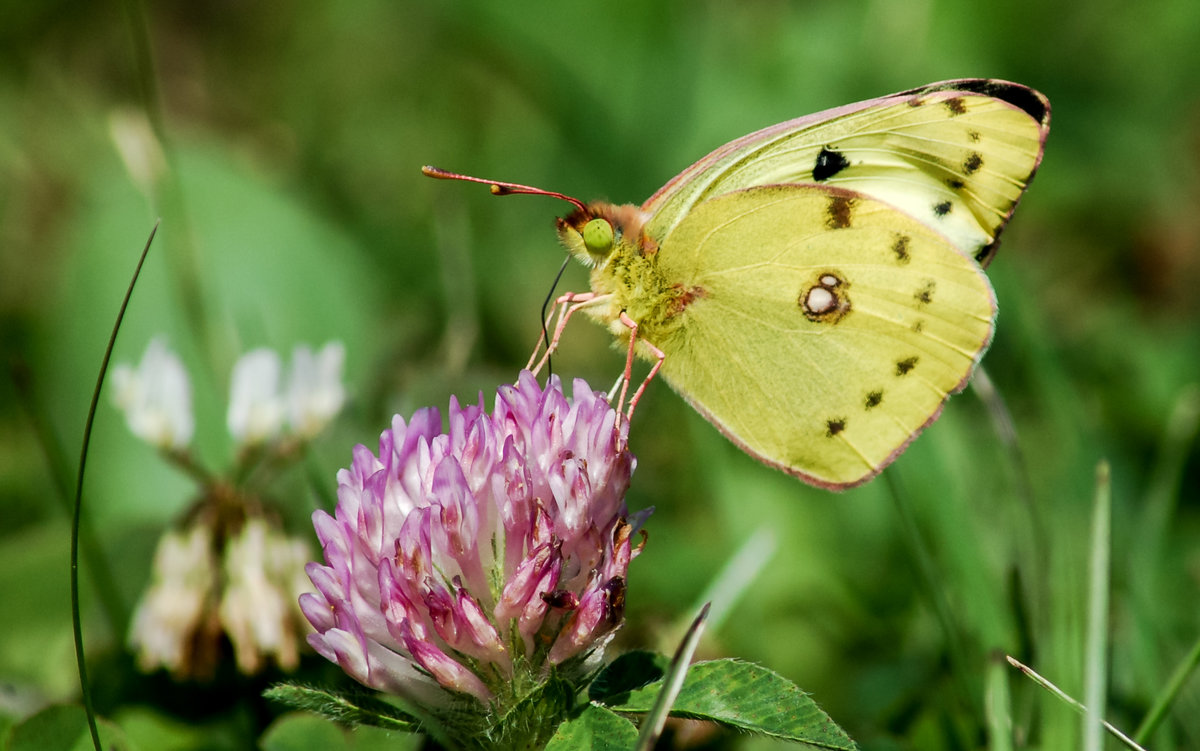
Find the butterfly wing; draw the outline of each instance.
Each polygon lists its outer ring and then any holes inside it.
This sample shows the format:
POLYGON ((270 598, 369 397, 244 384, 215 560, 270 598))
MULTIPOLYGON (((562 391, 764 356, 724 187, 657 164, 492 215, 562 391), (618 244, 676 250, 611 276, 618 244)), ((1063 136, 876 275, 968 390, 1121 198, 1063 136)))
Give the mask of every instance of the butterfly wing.
POLYGON ((652 237, 665 238, 695 206, 713 197, 747 187, 783 183, 816 183, 846 188, 890 203, 948 237, 958 247, 986 267, 995 251, 999 236, 1041 161, 1050 115, 1049 102, 1039 92, 1014 83, 977 78, 937 83, 893 95, 841 107, 772 126, 726 144, 686 169, 644 203, 641 209, 652 216, 646 229, 652 237))
POLYGON ((991 338, 995 309, 992 291, 982 270, 941 235, 873 197, 826 186, 780 185, 734 191, 699 204, 688 213, 660 247, 658 264, 664 278, 690 291, 685 308, 664 327, 644 326, 638 333, 665 352, 662 374, 693 406, 751 455, 817 485, 833 488, 855 486, 880 472, 940 411, 946 396, 961 389, 991 338))

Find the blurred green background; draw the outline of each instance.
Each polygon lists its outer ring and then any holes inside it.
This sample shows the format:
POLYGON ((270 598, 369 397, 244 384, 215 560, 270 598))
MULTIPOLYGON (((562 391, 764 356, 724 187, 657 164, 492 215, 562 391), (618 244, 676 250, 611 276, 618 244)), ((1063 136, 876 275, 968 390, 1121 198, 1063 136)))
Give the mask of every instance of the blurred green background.
MULTIPOLYGON (((566 206, 543 198, 491 198, 484 188, 422 178, 422 163, 579 195, 636 204, 708 150, 766 124, 951 77, 1004 77, 1043 90, 1055 109, 1045 160, 989 271, 1000 301, 998 332, 984 365, 1015 418, 1018 457, 1004 445, 983 404, 970 390, 878 481, 839 496, 807 487, 742 455, 658 381, 634 421, 631 446, 639 458, 630 507, 656 506, 646 552, 633 564, 623 645, 666 647, 724 563, 760 529, 772 533, 776 552, 703 648, 769 665, 805 689, 866 749, 1007 748, 986 728, 984 702, 1008 685, 1017 747, 1078 748, 1079 716, 996 660, 1013 653, 1081 699, 1088 543, 1095 463, 1107 457, 1114 473, 1109 718, 1132 731, 1200 633, 1200 463, 1192 446, 1200 376, 1200 5, 1192 0, 1047 2, 706 2, 408 3, 32 3, 6 1, 0 26, 0 333, 7 371, 0 387, 0 669, 5 723, 43 702, 76 698, 67 591, 68 514, 57 483, 69 484, 98 365, 122 292, 156 216, 164 220, 117 345, 116 360, 134 362, 158 332, 186 359, 196 392, 199 451, 213 468, 230 462, 223 408, 230 365, 248 347, 345 341, 353 403, 284 490, 298 531, 329 496, 354 443, 373 444, 393 413, 477 395, 515 378, 538 333, 539 309, 562 257, 551 222, 566 206)), ((100 407, 89 462, 86 515, 110 567, 126 616, 146 580, 155 539, 190 500, 191 486, 130 434, 106 398, 100 407)), ((137 726, 205 726, 194 747, 247 747, 277 709, 253 700, 261 684, 182 689, 135 672, 84 568, 85 624, 103 711, 137 726)), ((554 369, 606 389, 623 363, 601 329, 581 321, 571 327, 554 369)), ((1155 749, 1200 748, 1200 689, 1190 682, 1156 737, 1155 749)), ((774 747, 720 734, 692 737, 692 743, 774 747)), ((586 270, 573 265, 560 289, 586 290, 586 270)))

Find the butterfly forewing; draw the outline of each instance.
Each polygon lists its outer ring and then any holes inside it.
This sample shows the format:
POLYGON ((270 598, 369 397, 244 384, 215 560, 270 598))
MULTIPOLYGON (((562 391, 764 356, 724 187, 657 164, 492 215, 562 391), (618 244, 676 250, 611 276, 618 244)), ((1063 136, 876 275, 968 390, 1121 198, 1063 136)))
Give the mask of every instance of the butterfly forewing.
POLYGON ((658 264, 664 276, 689 290, 688 302, 669 328, 645 327, 638 333, 665 352, 662 374, 694 406, 752 455, 821 486, 847 487, 869 479, 893 459, 940 410, 947 395, 961 389, 990 338, 995 309, 989 282, 975 263, 935 231, 871 197, 836 188, 809 185, 753 188, 729 193, 696 205, 660 246, 658 264))
POLYGON ((746 187, 785 183, 816 183, 849 188, 890 203, 945 235, 961 250, 985 265, 990 259, 1000 233, 1039 164, 1049 122, 1049 104, 1041 94, 1022 86, 1000 81, 966 80, 945 82, 812 115, 767 128, 722 146, 687 169, 642 205, 652 217, 646 229, 652 237, 665 237, 695 206, 711 198, 746 187))

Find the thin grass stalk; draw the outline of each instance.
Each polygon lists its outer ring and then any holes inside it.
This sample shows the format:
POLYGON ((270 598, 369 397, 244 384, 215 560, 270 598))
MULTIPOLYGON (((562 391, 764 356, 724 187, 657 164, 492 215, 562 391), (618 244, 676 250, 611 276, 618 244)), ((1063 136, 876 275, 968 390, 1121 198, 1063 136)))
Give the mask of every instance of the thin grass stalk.
POLYGON ((900 485, 893 470, 883 474, 896 508, 902 532, 925 594, 942 629, 950 656, 952 677, 966 705, 972 708, 976 716, 983 715, 983 708, 966 677, 967 653, 940 578, 932 555, 918 527, 911 503, 900 485))
POLYGON ((87 458, 95 414, 117 336, 135 286, 159 225, 156 221, 145 244, 121 304, 105 350, 84 427, 81 452, 76 481, 71 533, 70 568, 70 587, 73 633, 81 691, 91 737, 96 751, 101 751, 101 745, 87 671, 83 641, 79 599, 78 567, 83 485, 87 458))
MULTIPOLYGON (((1086 706, 1073 698, 1053 683, 1028 666, 1011 656, 1005 656, 1008 662, 1040 686, 1081 714, 1087 714, 1088 710, 1086 706)), ((1130 748, 1136 751, 1148 751, 1143 747, 1107 721, 1101 719, 1100 723, 1103 728, 1130 748)))
POLYGON ((642 723, 635 751, 651 751, 661 735, 672 706, 682 687, 693 655, 699 643, 709 612, 710 604, 706 603, 701 609, 678 648, 662 681, 662 687, 651 710, 647 714, 642 723))
POLYGON ((1182 689, 1200 664, 1200 637, 1193 644, 1184 660, 1177 665, 1166 685, 1156 698, 1147 714, 1137 728, 1133 737, 1137 743, 1146 743, 1167 715, 1182 689))
POLYGON ((985 713, 988 735, 988 750, 993 751, 1013 751, 1013 721, 1011 701, 1011 692, 1006 668, 1002 653, 994 652, 989 659, 985 679, 985 713))

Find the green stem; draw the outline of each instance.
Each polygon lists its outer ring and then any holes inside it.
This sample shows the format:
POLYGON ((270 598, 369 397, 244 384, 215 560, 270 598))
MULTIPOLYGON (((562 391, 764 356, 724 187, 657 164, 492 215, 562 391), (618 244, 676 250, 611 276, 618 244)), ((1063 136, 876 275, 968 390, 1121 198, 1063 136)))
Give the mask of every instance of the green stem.
POLYGON ((1191 647, 1187 656, 1176 668, 1163 691, 1159 695, 1149 711, 1134 733, 1134 740, 1139 743, 1145 743, 1159 726, 1182 689, 1195 670, 1200 661, 1200 637, 1191 647))
POLYGON ((1013 720, 1011 702, 1011 695, 1002 653, 993 652, 988 662, 985 680, 985 708, 988 730, 989 751, 1013 751, 1013 720))
POLYGON ((1107 661, 1111 527, 1111 482, 1109 464, 1102 460, 1096 468, 1096 484, 1092 526, 1087 629, 1085 647, 1084 700, 1090 710, 1084 717, 1083 735, 1085 751, 1101 751, 1103 740, 1101 719, 1104 714, 1108 681, 1107 661))
POLYGON ((907 496, 900 487, 894 471, 882 473, 894 501, 902 532, 905 538, 920 580, 944 635, 950 655, 953 679, 968 706, 973 708, 976 717, 983 713, 977 698, 965 676, 967 661, 966 653, 949 604, 944 591, 939 585, 939 579, 933 557, 918 527, 912 507, 907 496))
POLYGON ((168 462, 178 467, 202 488, 208 487, 216 482, 216 478, 196 462, 191 453, 186 449, 164 449, 162 455, 168 462))
POLYGON ((158 228, 156 222, 141 254, 119 309, 103 358, 85 423, 80 458, 76 480, 71 536, 70 565, 70 585, 73 633, 82 695, 90 732, 96 751, 101 751, 101 746, 87 672, 83 641, 79 600, 78 567, 83 485, 91 435, 100 395, 117 336, 134 288, 158 228))
POLYGON ((1006 455, 1014 477, 1015 493, 1023 510, 1027 534, 1017 536, 1018 543, 1023 544, 1025 561, 1022 568, 1027 575, 1022 578, 1031 591, 1029 599, 1033 607, 1035 621, 1039 627, 1043 626, 1046 598, 1045 577, 1038 574, 1048 570, 1048 553, 1050 546, 1044 514, 1037 500, 1029 465, 1020 444, 1015 423, 1005 400, 983 367, 978 366, 971 381, 972 391, 984 405, 991 419, 994 431, 1006 455))
MULTIPOLYGON (((1054 684, 1029 667, 1012 657, 1006 656, 1007 661, 1040 686, 1048 691, 1080 713, 1088 713, 1087 707, 1067 694, 1054 684)), ((1147 751, 1143 747, 1107 721, 1100 720, 1101 726, 1128 746, 1136 751, 1147 751)))
POLYGON ((166 218, 173 231, 166 236, 168 266, 178 291, 178 297, 186 319, 209 363, 214 383, 220 382, 215 370, 220 359, 208 322, 200 283, 199 264, 182 182, 174 165, 173 150, 166 131, 163 105, 159 90, 149 30, 149 22, 140 0, 124 0, 122 4, 134 52, 134 66, 143 110, 163 153, 166 172, 150 186, 152 209, 166 218))
POLYGON ((310 452, 305 451, 303 464, 306 476, 313 492, 310 498, 310 513, 320 508, 326 510, 331 511, 336 507, 337 501, 336 493, 330 490, 330 479, 317 465, 313 460, 310 452))
POLYGON ((642 721, 635 751, 651 751, 660 737, 671 709, 684 683, 693 656, 705 627, 711 604, 705 603, 678 647, 662 681, 662 686, 653 706, 642 721))

